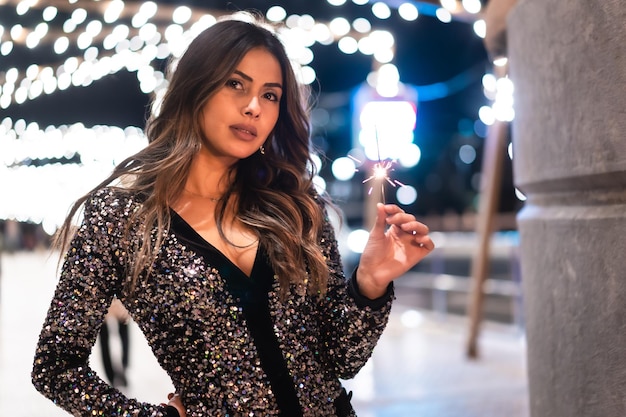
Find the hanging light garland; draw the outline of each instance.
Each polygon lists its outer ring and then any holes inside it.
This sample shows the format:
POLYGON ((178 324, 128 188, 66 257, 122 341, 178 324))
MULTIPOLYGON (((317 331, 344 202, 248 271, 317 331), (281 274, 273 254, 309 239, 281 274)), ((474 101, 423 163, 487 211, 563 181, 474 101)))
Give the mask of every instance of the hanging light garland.
MULTIPOLYGON (((107 2, 80 2, 80 8, 73 2, 45 7, 41 12, 42 21, 29 28, 17 23, 7 31, 9 36, 4 36, 5 29, 0 25, 0 54, 7 57, 13 52, 15 44, 23 44, 32 49, 38 46, 51 46, 60 57, 72 46, 84 51, 83 56, 70 57, 70 65, 67 69, 62 62, 40 68, 36 66, 30 73, 12 68, 0 74, 0 108, 5 109, 15 104, 73 86, 88 86, 94 81, 89 75, 92 71, 100 77, 114 73, 124 68, 142 75, 140 81, 144 93, 153 93, 162 81, 161 71, 152 71, 159 80, 147 81, 150 70, 138 71, 142 67, 154 66, 154 61, 166 59, 169 55, 179 56, 194 36, 213 23, 224 12, 193 10, 186 6, 158 5, 154 2, 125 2, 121 0, 114 0, 107 2), (63 32, 50 29, 50 22, 60 17, 59 8, 69 18, 62 24, 63 32), (116 22, 130 20, 130 25, 116 22), (119 61, 131 63, 119 66, 119 61), (93 44, 102 44, 101 50, 93 44), (80 64, 75 69, 73 62, 80 64)), ((276 22, 284 21, 286 27, 281 32, 291 55, 301 66, 301 81, 308 84, 315 80, 315 70, 308 65, 314 58, 310 48, 315 42, 325 45, 337 43, 341 51, 347 54, 358 52, 371 56, 381 64, 393 61, 393 36, 389 31, 371 30, 371 22, 361 17, 351 23, 341 16, 326 23, 318 22, 310 15, 289 15, 280 5, 268 8, 267 19, 276 22)), ((467 19, 467 15, 480 11, 480 0, 463 0, 460 6, 456 0, 442 0, 442 6, 436 8, 435 14, 444 22, 451 21, 453 12, 458 19, 467 19)), ((19 16, 40 11, 36 0, 7 1, 14 5, 19 16)), ((415 20, 420 12, 413 2, 404 2, 397 7, 398 14, 407 21, 415 20)), ((374 2, 371 6, 372 14, 383 21, 390 17, 391 10, 385 2, 374 2)), ((335 6, 342 5, 335 0, 328 3, 335 6)), ((367 5, 364 1, 355 1, 356 4, 367 5)), ((481 32, 480 25, 476 30, 479 36, 481 32)), ((427 13, 431 6, 423 8, 427 13)))
MULTIPOLYGON (((34 0, 8 1, 2 6, 13 5, 18 16, 33 18, 35 14, 41 14, 40 21, 25 26, 18 22, 9 28, 0 25, 0 55, 6 63, 20 44, 30 48, 48 48, 60 60, 47 64, 32 64, 25 68, 10 67, 0 72, 0 110, 64 90, 88 86, 100 79, 123 70, 135 73, 142 92, 156 96, 154 111, 158 111, 159 100, 169 85, 160 67, 163 60, 179 58, 193 38, 203 30, 215 23, 223 12, 145 2, 107 1, 70 1, 44 5, 34 0)), ((17 196, 22 189, 38 190, 30 194, 32 199, 8 199, 15 202, 0 204, 0 218, 41 223, 50 234, 60 225, 71 202, 87 191, 100 179, 108 174, 116 163, 144 146, 147 142, 139 127, 96 126, 88 128, 80 124, 41 128, 35 123, 5 118, 0 123, 0 146, 3 150, 0 167, 0 194, 17 196), (42 199, 55 203, 43 205, 39 203, 42 199)), ((272 6, 267 10, 266 19, 283 24, 278 33, 297 69, 300 83, 309 84, 315 80, 313 44, 335 45, 345 54, 359 53, 371 56, 378 66, 393 66, 395 42, 392 32, 373 29, 371 21, 361 16, 351 22, 341 16, 322 23, 309 15, 289 15, 281 6, 272 6)), ((413 21, 421 14, 435 15, 445 22, 452 19, 480 21, 474 15, 480 11, 480 0, 442 0, 441 6, 404 2, 393 10, 384 2, 374 2, 370 5, 367 0, 351 0, 356 5, 370 8, 374 17, 381 20, 388 19, 394 11, 405 21, 413 21)), ((339 0, 328 0, 329 5, 339 7, 347 2, 339 0)))

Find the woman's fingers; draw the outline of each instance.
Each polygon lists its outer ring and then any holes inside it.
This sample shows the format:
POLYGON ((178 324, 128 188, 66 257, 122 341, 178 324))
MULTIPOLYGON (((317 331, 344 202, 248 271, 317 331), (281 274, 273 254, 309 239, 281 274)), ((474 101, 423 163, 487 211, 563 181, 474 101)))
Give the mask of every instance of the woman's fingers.
POLYGON ((410 234, 417 235, 427 235, 429 232, 429 228, 422 223, 415 220, 405 222, 398 224, 402 231, 410 234))
POLYGON ((401 208, 396 205, 389 204, 384 206, 385 212, 387 216, 386 221, 387 224, 394 224, 402 227, 402 229, 406 231, 410 230, 414 230, 419 233, 424 234, 428 234, 428 227, 422 223, 417 221, 414 215, 405 212, 401 208))
POLYGON ((421 247, 429 251, 431 251, 435 248, 435 244, 429 236, 420 235, 416 235, 415 238, 415 242, 421 247))
POLYGON ((396 205, 385 205, 386 223, 400 228, 400 230, 410 236, 414 236, 414 242, 421 247, 429 251, 433 250, 435 246, 432 240, 428 235, 429 229, 426 225, 416 220, 414 215, 404 212, 401 208, 396 205))
POLYGON ((396 213, 405 212, 400 207, 394 204, 384 204, 384 209, 385 211, 388 215, 396 213))
MULTIPOLYGON (((405 234, 414 238, 414 242, 421 247, 430 251, 434 249, 435 245, 428 235, 429 229, 426 225, 416 220, 414 215, 407 213, 398 206, 393 204, 384 205, 380 204, 378 206, 378 210, 383 210, 385 215, 384 222, 389 225, 397 227, 401 230, 395 233, 405 234)), ((377 222, 381 221, 381 212, 379 211, 377 222)), ((380 228, 380 224, 374 228, 380 228)))

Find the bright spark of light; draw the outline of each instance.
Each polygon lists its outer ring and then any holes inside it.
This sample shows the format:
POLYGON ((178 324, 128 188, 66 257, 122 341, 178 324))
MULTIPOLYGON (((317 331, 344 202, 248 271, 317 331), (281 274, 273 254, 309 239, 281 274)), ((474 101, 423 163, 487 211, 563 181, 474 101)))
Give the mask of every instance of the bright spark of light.
MULTIPOLYGON (((385 181, 395 188, 397 186, 406 186, 403 183, 390 177, 390 172, 393 171, 393 166, 395 163, 395 161, 388 160, 386 161, 380 161, 374 164, 373 168, 373 172, 371 176, 364 180, 363 183, 366 183, 372 180, 377 180, 381 181, 381 188, 383 204, 385 200, 384 185, 383 179, 385 181)), ((373 190, 373 186, 367 191, 369 196, 373 190)))
MULTIPOLYGON (((372 180, 380 181, 381 185, 381 195, 382 203, 385 203, 385 181, 395 188, 397 186, 403 187, 406 185, 399 181, 391 178, 390 174, 396 161, 394 160, 381 160, 380 155, 380 147, 378 139, 378 132, 376 129, 376 143, 378 151, 378 161, 373 166, 372 175, 363 181, 364 184, 372 180)), ((360 164, 362 162, 350 155, 347 156, 360 164)), ((371 195, 374 186, 371 186, 368 191, 368 195, 371 195)))
POLYGON ((386 167, 381 166, 378 164, 376 164, 373 169, 373 177, 377 179, 383 179, 388 176, 387 175, 387 169, 384 168, 386 167))

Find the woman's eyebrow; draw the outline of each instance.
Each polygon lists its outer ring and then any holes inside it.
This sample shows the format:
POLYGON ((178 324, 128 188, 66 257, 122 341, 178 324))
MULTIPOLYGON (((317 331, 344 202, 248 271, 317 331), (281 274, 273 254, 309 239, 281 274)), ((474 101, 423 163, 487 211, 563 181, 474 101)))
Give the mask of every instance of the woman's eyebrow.
MULTIPOLYGON (((252 82, 253 78, 239 70, 234 70, 234 73, 237 74, 247 81, 252 82)), ((276 87, 282 89, 284 89, 283 88, 282 84, 278 83, 265 83, 265 86, 272 87, 276 87)))

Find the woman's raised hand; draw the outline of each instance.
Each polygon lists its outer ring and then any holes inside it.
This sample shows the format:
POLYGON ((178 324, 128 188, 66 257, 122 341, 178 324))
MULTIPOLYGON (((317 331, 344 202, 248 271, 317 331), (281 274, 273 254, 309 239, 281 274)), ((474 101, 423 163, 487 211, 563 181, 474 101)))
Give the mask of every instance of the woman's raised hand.
POLYGON ((384 294, 389 283, 408 271, 434 249, 434 243, 428 235, 429 231, 427 226, 417 221, 413 215, 405 212, 396 205, 378 203, 376 221, 370 233, 368 241, 362 254, 357 272, 357 282, 361 293, 371 299, 378 298, 384 294))

